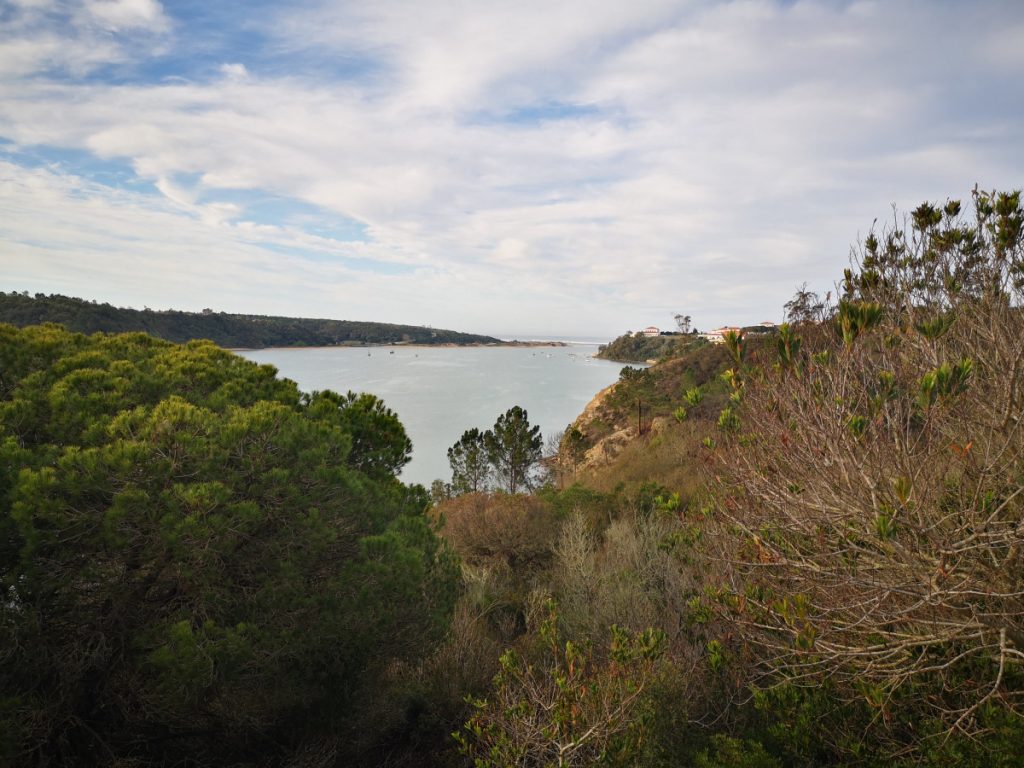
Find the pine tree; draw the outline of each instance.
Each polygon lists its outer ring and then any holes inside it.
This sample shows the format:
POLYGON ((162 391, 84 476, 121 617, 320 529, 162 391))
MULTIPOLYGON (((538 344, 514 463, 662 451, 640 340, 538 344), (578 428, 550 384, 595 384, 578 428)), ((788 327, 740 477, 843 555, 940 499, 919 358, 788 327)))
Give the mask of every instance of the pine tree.
POLYGON ((479 492, 487 489, 492 470, 489 461, 484 434, 478 429, 474 428, 464 432, 459 441, 449 448, 447 453, 452 472, 452 488, 455 493, 479 492))
POLYGON ((530 487, 530 469, 540 460, 542 451, 542 439, 538 425, 530 427, 527 412, 519 406, 515 406, 498 418, 493 428, 483 435, 489 461, 509 493, 516 493, 519 487, 530 487))

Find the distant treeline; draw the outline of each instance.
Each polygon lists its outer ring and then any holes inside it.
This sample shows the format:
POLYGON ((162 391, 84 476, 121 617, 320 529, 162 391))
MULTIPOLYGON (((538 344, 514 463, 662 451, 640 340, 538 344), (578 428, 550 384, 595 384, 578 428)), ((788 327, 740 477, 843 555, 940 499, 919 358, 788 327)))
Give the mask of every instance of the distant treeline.
POLYGON ((121 308, 58 294, 48 295, 0 291, 0 321, 22 327, 45 323, 58 323, 75 332, 88 333, 145 332, 172 342, 183 342, 193 339, 210 339, 222 347, 320 346, 404 343, 427 344, 475 344, 500 343, 497 338, 426 327, 370 322, 233 314, 205 310, 199 313, 181 311, 121 308))

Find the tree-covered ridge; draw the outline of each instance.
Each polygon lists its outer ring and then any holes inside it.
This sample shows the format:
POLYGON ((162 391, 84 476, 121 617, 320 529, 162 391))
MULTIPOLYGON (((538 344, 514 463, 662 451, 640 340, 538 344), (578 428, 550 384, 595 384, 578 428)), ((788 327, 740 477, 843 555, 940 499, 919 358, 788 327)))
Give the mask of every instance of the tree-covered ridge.
POLYGON ((102 333, 143 332, 170 341, 182 343, 194 339, 209 339, 221 346, 232 348, 259 348, 279 346, 326 346, 406 343, 421 344, 497 344, 501 341, 493 337, 425 327, 372 322, 234 314, 207 311, 196 313, 173 310, 162 311, 121 308, 66 296, 0 292, 0 321, 21 327, 46 323, 59 323, 75 333, 102 333))
POLYGON ((600 346, 596 357, 619 362, 644 362, 678 356, 686 351, 707 343, 694 334, 676 334, 647 337, 640 334, 626 333, 610 342, 600 346))
POLYGON ((0 748, 0 763, 11 765, 281 764, 304 750, 342 756, 377 733, 357 718, 386 667, 418 659, 443 637, 456 592, 457 569, 423 517, 429 501, 423 489, 399 484, 394 474, 408 458, 408 440, 396 416, 370 395, 302 394, 270 366, 257 366, 204 341, 180 346, 141 334, 82 336, 51 325, 20 329, 0 324, 0 748))

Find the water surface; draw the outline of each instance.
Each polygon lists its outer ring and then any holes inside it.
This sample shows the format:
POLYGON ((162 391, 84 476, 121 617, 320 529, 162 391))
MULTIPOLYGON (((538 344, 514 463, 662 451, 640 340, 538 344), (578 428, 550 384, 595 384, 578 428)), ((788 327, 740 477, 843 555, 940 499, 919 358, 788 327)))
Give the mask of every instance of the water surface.
POLYGON ((567 347, 407 347, 267 349, 239 352, 247 359, 276 366, 282 376, 294 380, 303 391, 324 390, 370 392, 382 399, 399 416, 413 444, 413 457, 402 473, 402 480, 428 485, 436 478, 451 480, 446 452, 468 428, 490 429, 498 416, 516 404, 526 409, 531 424, 539 425, 545 438, 566 428, 597 392, 616 380, 623 364, 593 359, 597 344, 573 344, 567 347))

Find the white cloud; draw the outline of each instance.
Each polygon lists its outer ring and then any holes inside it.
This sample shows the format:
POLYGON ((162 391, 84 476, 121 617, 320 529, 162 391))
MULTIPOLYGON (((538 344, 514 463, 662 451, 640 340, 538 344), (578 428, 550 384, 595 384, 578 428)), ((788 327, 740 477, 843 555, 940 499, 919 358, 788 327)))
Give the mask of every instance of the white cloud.
MULTIPOLYGON (((80 248, 94 273, 148 296, 152 306, 193 300, 173 277, 148 282, 105 251, 172 255, 163 238, 180 226, 208 255, 180 269, 218 281, 228 268, 236 309, 333 314, 338 306, 363 306, 366 317, 429 322, 481 329, 610 333, 663 320, 672 309, 685 310, 701 326, 778 316, 781 305, 804 280, 823 290, 842 272, 849 243, 893 202, 908 208, 923 199, 965 194, 976 181, 987 187, 1019 186, 1024 170, 1024 141, 1019 132, 1024 62, 1013 54, 1024 11, 1012 4, 949 5, 747 1, 707 2, 412 3, 383 1, 363 4, 320 4, 283 8, 264 22, 278 63, 269 75, 254 52, 221 51, 206 80, 121 84, 42 76, 61 55, 59 30, 34 22, 0 49, 0 135, 22 148, 44 145, 84 150, 103 160, 130 162, 139 183, 164 197, 112 197, 95 213, 110 220, 94 231, 82 221, 81 197, 107 199, 102 188, 79 179, 75 194, 60 185, 73 177, 61 167, 47 171, 43 209, 67 236, 61 241, 37 213, 4 234, 0 262, 30 252, 40 274, 56 276, 66 248, 80 248), (273 228, 257 222, 239 192, 307 203, 366 227, 367 243, 338 244, 286 221, 273 228), (316 259, 272 255, 267 246, 317 253, 316 259), (351 268, 351 258, 382 265, 379 275, 351 268), (965 27, 992 47, 957 43, 965 27), (77 245, 72 233, 80 225, 91 234, 77 245), (343 65, 357 58, 367 66, 347 72, 343 65), (152 228, 133 226, 133 210, 152 228)), ((188 46, 187 18, 171 21, 156 3, 109 1, 99 13, 111 27, 161 34, 178 27, 177 46, 188 46)), ((89 30, 71 35, 72 48, 87 33, 111 46, 90 59, 74 53, 81 71, 130 52, 120 42, 89 30)), ((31 187, 30 179, 12 163, 7 172, 31 187)), ((19 206, 9 185, 0 207, 19 206)), ((209 295, 202 306, 225 306, 209 295)), ((14 276, 35 274, 25 263, 14 276)))
POLYGON ((629 3, 564 0, 554 3, 543 0, 499 0, 482 7, 470 1, 424 3, 413 0, 339 5, 328 0, 278 14, 272 21, 273 29, 292 47, 316 45, 330 51, 360 51, 385 58, 389 87, 396 89, 403 103, 418 108, 448 109, 452 107, 475 108, 501 103, 518 94, 529 103, 540 93, 556 97, 601 49, 616 37, 652 27, 672 17, 680 3, 669 0, 638 0, 629 3))
POLYGON ((148 56, 162 51, 161 39, 171 30, 170 20, 157 0, 21 0, 17 1, 4 13, 4 23, 0 30, 0 76, 11 78, 51 73, 68 73, 76 78, 87 75, 106 65, 125 63, 136 55, 148 56))
POLYGON ((1017 24, 992 31, 991 35, 978 41, 978 45, 981 55, 989 57, 999 68, 1006 67, 1010 73, 1024 67, 1024 24, 1017 24))
POLYGON ((248 76, 248 71, 244 64, 238 63, 226 63, 221 65, 220 72, 226 77, 233 79, 242 79, 248 76))
POLYGON ((104 26, 113 31, 120 31, 138 29, 145 29, 158 32, 166 30, 170 23, 160 3, 155 0, 85 0, 85 10, 104 26))

